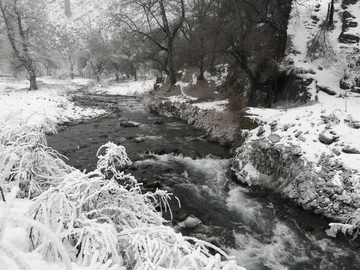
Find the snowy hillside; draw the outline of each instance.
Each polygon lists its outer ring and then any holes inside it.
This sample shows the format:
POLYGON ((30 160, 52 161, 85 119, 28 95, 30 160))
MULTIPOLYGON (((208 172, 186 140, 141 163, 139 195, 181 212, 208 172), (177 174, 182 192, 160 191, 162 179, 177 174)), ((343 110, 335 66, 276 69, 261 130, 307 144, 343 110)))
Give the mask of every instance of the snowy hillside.
MULTIPOLYGON (((360 3, 343 5, 339 1, 335 1, 334 26, 329 30, 319 31, 327 16, 329 1, 314 0, 310 1, 301 1, 294 7, 289 27, 290 44, 285 62, 286 68, 293 71, 304 79, 313 79, 308 88, 311 94, 311 103, 307 106, 291 108, 288 103, 276 109, 249 108, 248 112, 254 120, 260 123, 259 127, 248 134, 247 146, 243 147, 238 155, 238 161, 241 166, 241 158, 247 155, 252 143, 261 138, 267 138, 267 142, 275 149, 287 149, 300 157, 316 176, 309 179, 307 184, 294 182, 283 189, 286 196, 296 200, 305 208, 318 213, 322 213, 338 221, 360 226, 358 215, 360 207, 360 113, 360 94, 356 87, 357 64, 351 65, 352 61, 359 59, 358 38, 360 30, 358 24, 360 17, 360 3), (309 47, 316 37, 322 42, 323 48, 318 47, 309 55, 309 47), (352 88, 344 90, 340 88, 340 82, 343 78, 352 88), (340 35, 348 39, 339 39, 340 35)), ((250 184, 259 182, 259 172, 250 163, 243 166, 239 177, 250 184)), ((354 227, 348 227, 350 234, 354 227)), ((334 231, 329 231, 329 235, 334 235, 334 231)), ((336 229, 338 225, 333 224, 336 229)))

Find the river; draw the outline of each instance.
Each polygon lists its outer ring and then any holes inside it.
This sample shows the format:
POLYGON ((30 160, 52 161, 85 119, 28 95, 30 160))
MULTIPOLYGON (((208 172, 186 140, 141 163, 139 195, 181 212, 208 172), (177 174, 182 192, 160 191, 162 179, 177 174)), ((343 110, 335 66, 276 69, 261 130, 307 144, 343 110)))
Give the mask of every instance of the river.
MULTIPOLYGON (((327 221, 315 215, 302 210, 265 189, 241 186, 232 180, 231 169, 231 157, 227 148, 215 143, 207 142, 203 133, 178 120, 166 118, 149 112, 145 105, 135 97, 116 96, 108 97, 93 96, 91 100, 100 103, 111 103, 116 109, 116 115, 107 118, 66 126, 57 135, 48 135, 48 144, 68 158, 68 163, 78 169, 90 171, 94 169, 97 161, 96 152, 101 145, 109 141, 123 145, 134 164, 126 170, 131 173, 144 185, 144 189, 163 188, 174 194, 171 203, 174 216, 183 213, 194 215, 201 220, 202 224, 194 229, 181 228, 174 223, 175 228, 184 234, 199 237, 220 246, 236 258, 240 265, 250 270, 281 269, 321 269, 325 270, 330 269, 360 269, 360 257, 359 250, 350 245, 346 239, 334 239, 327 237, 324 231, 327 221), (119 125, 127 120, 138 123, 137 127, 126 127, 119 125), (174 195, 181 201, 180 207, 174 195)), ((171 219, 167 213, 166 218, 171 219)))

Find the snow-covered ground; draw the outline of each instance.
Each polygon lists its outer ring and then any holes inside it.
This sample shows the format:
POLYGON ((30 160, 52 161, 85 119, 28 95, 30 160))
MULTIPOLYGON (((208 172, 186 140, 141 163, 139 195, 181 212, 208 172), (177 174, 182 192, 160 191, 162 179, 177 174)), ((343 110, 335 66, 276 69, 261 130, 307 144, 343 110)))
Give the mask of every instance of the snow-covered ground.
POLYGON ((28 91, 28 80, 18 80, 7 78, 0 78, 0 121, 5 121, 8 123, 26 123, 30 125, 38 124, 47 119, 55 123, 67 122, 84 118, 89 118, 98 116, 107 113, 103 110, 86 108, 75 106, 68 98, 71 94, 76 92, 80 88, 89 83, 89 79, 76 79, 72 81, 56 79, 56 78, 45 77, 39 78, 38 82, 40 90, 34 91, 28 91))
POLYGON ((153 89, 154 88, 155 80, 153 79, 149 79, 145 80, 139 80, 135 81, 133 80, 114 82, 110 82, 108 86, 104 87, 105 86, 100 86, 92 88, 90 92, 91 93, 96 94, 119 95, 134 96, 138 96, 143 94, 153 89))

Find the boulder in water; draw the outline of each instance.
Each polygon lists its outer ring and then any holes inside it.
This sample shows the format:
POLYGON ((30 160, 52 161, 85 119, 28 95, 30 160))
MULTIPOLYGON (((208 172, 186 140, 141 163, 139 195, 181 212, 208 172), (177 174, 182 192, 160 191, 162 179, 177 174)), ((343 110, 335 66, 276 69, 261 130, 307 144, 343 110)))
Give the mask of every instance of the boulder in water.
POLYGON ((138 127, 140 124, 138 122, 132 121, 124 121, 120 122, 120 125, 123 127, 138 127))
POLYGON ((201 220, 198 218, 192 215, 186 215, 186 217, 182 221, 177 224, 182 227, 192 229, 201 224, 201 220))

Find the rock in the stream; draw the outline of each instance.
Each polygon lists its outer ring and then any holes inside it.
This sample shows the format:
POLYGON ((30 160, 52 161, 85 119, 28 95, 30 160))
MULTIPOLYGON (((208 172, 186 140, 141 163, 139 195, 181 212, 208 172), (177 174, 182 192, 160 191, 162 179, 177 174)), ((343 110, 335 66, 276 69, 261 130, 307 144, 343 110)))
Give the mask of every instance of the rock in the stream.
POLYGON ((192 229, 201 224, 201 220, 198 218, 192 215, 187 215, 184 220, 178 223, 179 226, 186 228, 192 229))
POLYGON ((132 121, 124 121, 120 122, 120 125, 123 127, 138 127, 140 124, 138 122, 132 121))
POLYGON ((132 139, 133 142, 138 143, 144 142, 144 137, 136 137, 132 139))

